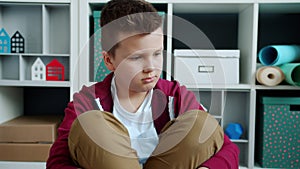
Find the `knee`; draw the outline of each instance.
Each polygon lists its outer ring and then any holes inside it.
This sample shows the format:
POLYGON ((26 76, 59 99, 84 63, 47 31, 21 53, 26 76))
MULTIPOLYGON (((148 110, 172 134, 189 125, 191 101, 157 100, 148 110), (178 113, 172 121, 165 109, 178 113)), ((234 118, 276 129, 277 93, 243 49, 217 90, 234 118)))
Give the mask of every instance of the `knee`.
POLYGON ((219 123, 213 116, 206 112, 202 111, 198 111, 197 114, 197 118, 196 122, 199 127, 200 127, 199 140, 200 145, 202 144, 211 148, 211 151, 215 153, 220 150, 224 142, 224 133, 223 129, 219 124, 219 123))

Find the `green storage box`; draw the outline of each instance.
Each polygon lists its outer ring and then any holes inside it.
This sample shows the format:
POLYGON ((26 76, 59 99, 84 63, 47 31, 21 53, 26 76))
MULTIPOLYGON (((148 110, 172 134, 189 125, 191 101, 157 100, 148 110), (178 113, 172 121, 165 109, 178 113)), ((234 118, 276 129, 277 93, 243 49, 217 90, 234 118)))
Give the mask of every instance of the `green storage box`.
POLYGON ((262 167, 267 168, 300 168, 300 125, 299 121, 300 111, 300 97, 261 97, 260 102, 258 116, 258 125, 256 129, 258 133, 256 140, 256 153, 255 151, 256 160, 262 167))
POLYGON ((106 75, 110 73, 110 70, 108 70, 104 63, 102 55, 101 36, 101 32, 100 21, 101 11, 93 11, 94 27, 94 65, 94 72, 93 70, 94 76, 94 81, 97 82, 102 81, 106 76, 106 75))

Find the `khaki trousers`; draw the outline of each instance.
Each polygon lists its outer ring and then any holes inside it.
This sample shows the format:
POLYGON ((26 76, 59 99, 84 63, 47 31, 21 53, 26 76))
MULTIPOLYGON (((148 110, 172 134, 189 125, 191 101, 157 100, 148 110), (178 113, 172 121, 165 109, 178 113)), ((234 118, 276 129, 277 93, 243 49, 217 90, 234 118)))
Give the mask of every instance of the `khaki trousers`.
POLYGON ((173 169, 194 169, 207 160, 222 148, 224 137, 223 130, 215 119, 206 112, 198 110, 193 110, 179 116, 173 120, 166 124, 159 135, 159 142, 156 148, 143 166, 139 165, 137 154, 135 150, 131 148, 129 135, 127 130, 110 112, 102 112, 98 110, 92 110, 79 115, 72 125, 69 135, 68 144, 72 159, 78 165, 86 169, 173 169))

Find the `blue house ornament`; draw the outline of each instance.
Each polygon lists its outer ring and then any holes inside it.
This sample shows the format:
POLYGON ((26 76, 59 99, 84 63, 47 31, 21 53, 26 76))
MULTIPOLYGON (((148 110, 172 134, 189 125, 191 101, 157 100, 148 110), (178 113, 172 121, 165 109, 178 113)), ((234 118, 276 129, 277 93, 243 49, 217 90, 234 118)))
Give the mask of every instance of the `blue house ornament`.
POLYGON ((11 52, 10 47, 11 46, 10 41, 10 37, 7 32, 6 32, 4 28, 3 27, 0 31, 0 53, 9 53, 11 52))

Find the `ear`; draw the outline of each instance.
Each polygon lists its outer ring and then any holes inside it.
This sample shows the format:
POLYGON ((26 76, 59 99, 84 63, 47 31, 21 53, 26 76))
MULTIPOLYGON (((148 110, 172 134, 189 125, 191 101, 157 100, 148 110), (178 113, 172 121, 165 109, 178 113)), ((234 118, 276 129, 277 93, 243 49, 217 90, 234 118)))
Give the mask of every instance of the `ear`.
POLYGON ((112 56, 109 55, 111 54, 107 53, 109 52, 103 51, 102 50, 103 60, 106 66, 110 71, 114 71, 115 69, 115 68, 112 61, 112 56))

